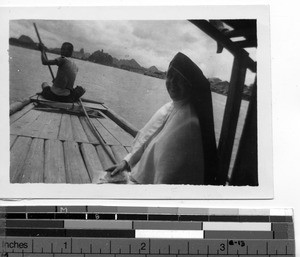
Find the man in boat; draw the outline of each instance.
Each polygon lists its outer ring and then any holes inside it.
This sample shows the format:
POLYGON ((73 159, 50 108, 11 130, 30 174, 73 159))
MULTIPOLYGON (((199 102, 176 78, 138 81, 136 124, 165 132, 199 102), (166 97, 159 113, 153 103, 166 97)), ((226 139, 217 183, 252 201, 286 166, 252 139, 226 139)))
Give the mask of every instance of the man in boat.
POLYGON ((177 53, 169 65, 167 74, 166 87, 172 101, 168 103, 158 110, 146 125, 138 133, 133 143, 132 150, 124 159, 122 162, 107 169, 108 173, 108 177, 113 177, 117 174, 124 171, 132 171, 129 173, 129 181, 138 184, 194 184, 198 185, 209 184, 217 184, 217 168, 218 162, 214 126, 211 92, 209 83, 198 66, 185 55, 181 53, 177 53))
POLYGON ((85 89, 79 86, 74 89, 74 84, 78 70, 78 69, 74 61, 68 58, 72 56, 73 50, 73 45, 68 42, 64 42, 61 47, 61 57, 57 58, 53 60, 48 60, 45 53, 45 48, 43 44, 40 44, 41 56, 43 66, 44 65, 57 65, 58 67, 57 73, 52 86, 51 86, 46 82, 42 83, 42 90, 41 94, 45 99, 54 101, 65 102, 74 102, 78 101, 81 96, 85 93, 85 89))

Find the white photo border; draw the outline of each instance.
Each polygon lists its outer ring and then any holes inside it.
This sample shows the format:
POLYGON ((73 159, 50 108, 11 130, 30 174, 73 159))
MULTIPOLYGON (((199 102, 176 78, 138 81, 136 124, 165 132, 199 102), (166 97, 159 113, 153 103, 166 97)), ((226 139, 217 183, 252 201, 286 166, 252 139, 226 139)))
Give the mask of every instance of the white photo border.
POLYGON ((269 6, 263 5, 224 6, 220 5, 214 6, 204 5, 206 6, 178 6, 122 7, 118 6, 108 7, 0 7, 0 15, 1 32, 0 42, 0 61, 2 69, 1 76, 1 116, 3 121, 0 127, 0 131, 3 136, 3 142, 1 146, 0 193, 0 198, 23 199, 28 198, 35 199, 39 198, 98 199, 273 199, 273 193, 272 121, 271 63, 269 6), (66 184, 10 184, 9 179, 9 137, 5 136, 9 134, 9 68, 8 55, 9 21, 15 19, 28 19, 69 20, 73 19, 84 20, 164 20, 197 19, 257 19, 257 32, 258 42, 257 57, 258 121, 258 164, 259 186, 255 187, 214 186, 166 185, 118 185, 108 184, 104 185, 86 184, 82 185, 66 184))

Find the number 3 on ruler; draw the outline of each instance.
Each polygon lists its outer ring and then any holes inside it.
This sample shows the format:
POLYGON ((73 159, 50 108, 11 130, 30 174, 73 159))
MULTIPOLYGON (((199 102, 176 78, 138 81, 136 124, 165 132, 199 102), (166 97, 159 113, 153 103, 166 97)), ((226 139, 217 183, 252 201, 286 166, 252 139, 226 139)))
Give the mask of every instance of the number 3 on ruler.
POLYGON ((221 244, 220 245, 220 251, 225 251, 225 244, 223 243, 221 244))

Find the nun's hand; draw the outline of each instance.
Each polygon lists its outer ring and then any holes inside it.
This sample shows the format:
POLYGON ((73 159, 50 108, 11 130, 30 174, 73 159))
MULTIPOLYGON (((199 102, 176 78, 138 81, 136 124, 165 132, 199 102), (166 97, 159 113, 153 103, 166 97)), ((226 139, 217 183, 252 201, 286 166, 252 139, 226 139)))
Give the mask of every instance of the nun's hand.
POLYGON ((129 167, 128 163, 124 160, 122 161, 118 164, 117 165, 113 165, 113 166, 105 170, 108 172, 111 172, 111 176, 113 176, 120 172, 125 171, 123 170, 129 169, 129 167))

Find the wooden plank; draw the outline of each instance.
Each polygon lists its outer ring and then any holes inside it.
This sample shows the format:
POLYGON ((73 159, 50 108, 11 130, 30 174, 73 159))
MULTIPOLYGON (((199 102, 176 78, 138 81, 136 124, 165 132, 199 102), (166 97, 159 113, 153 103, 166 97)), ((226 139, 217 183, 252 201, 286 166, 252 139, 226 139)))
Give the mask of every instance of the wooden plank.
POLYGON ((83 102, 84 107, 90 108, 98 110, 106 110, 108 109, 101 104, 93 103, 91 103, 83 102))
POLYGON ((20 118, 34 107, 34 105, 35 104, 31 103, 27 105, 19 111, 10 116, 10 124, 14 123, 14 122, 20 118))
POLYGON ((28 137, 18 137, 10 152, 10 182, 13 183, 20 183, 21 178, 22 174, 22 169, 27 155, 32 141, 32 139, 28 137))
POLYGON ((10 126, 10 134, 22 135, 20 132, 23 130, 38 118, 41 113, 40 111, 38 111, 32 110, 28 112, 23 116, 15 122, 10 126))
POLYGON ((63 145, 61 141, 57 140, 46 140, 45 143, 45 161, 44 182, 47 183, 66 183, 66 177, 64 160, 63 145))
POLYGON ((17 138, 17 135, 10 135, 10 149, 12 147, 15 142, 17 138))
MULTIPOLYGON (((96 148, 101 164, 104 169, 105 170, 110 167, 112 166, 116 163, 115 159, 113 162, 110 158, 106 152, 101 145, 97 145, 96 148)), ((106 149, 111 153, 113 157, 114 155, 112 151, 109 146, 106 146, 106 149)))
POLYGON ((61 121, 62 115, 63 114, 55 113, 49 113, 48 116, 48 120, 40 133, 39 137, 47 139, 58 139, 58 135, 61 121))
POLYGON ((95 144, 99 144, 99 141, 98 140, 91 130, 86 120, 86 117, 79 117, 79 119, 85 132, 90 143, 95 144))
POLYGON ((70 115, 68 114, 62 114, 61 124, 59 132, 58 139, 65 141, 72 141, 74 140, 73 137, 72 127, 70 115))
POLYGON ((27 156, 24 165, 22 175, 21 183, 43 183, 44 171, 44 139, 34 138, 31 145, 27 156))
POLYGON ((89 141, 86 134, 78 117, 74 115, 71 115, 71 120, 72 128, 74 139, 75 141, 80 142, 89 142, 89 141))
POLYGON ((91 144, 88 144, 84 143, 81 145, 81 149, 85 163, 91 179, 92 181, 97 180, 99 180, 99 178, 104 178, 104 177, 106 173, 103 168, 100 161, 95 147, 91 144))
POLYGON ((121 145, 121 143, 115 138, 113 136, 98 120, 99 119, 92 118, 91 121, 93 123, 97 130, 99 132, 106 144, 111 145, 121 145))
POLYGON ((51 113, 43 112, 39 112, 41 113, 31 124, 27 126, 19 132, 24 136, 34 137, 38 137, 41 133, 44 127, 49 121, 49 114, 51 113))
POLYGON ((69 183, 76 184, 87 183, 91 183, 91 180, 88 173, 81 155, 78 144, 75 142, 70 141, 66 141, 63 143, 65 160, 66 176, 66 182, 69 183))
POLYGON ((122 161, 127 154, 128 154, 125 148, 126 147, 120 146, 111 146, 111 148, 116 160, 118 163, 122 161))
POLYGON ((115 123, 109 119, 98 119, 99 122, 119 141, 122 145, 127 146, 131 146, 133 141, 133 137, 125 131, 122 129, 115 123))

